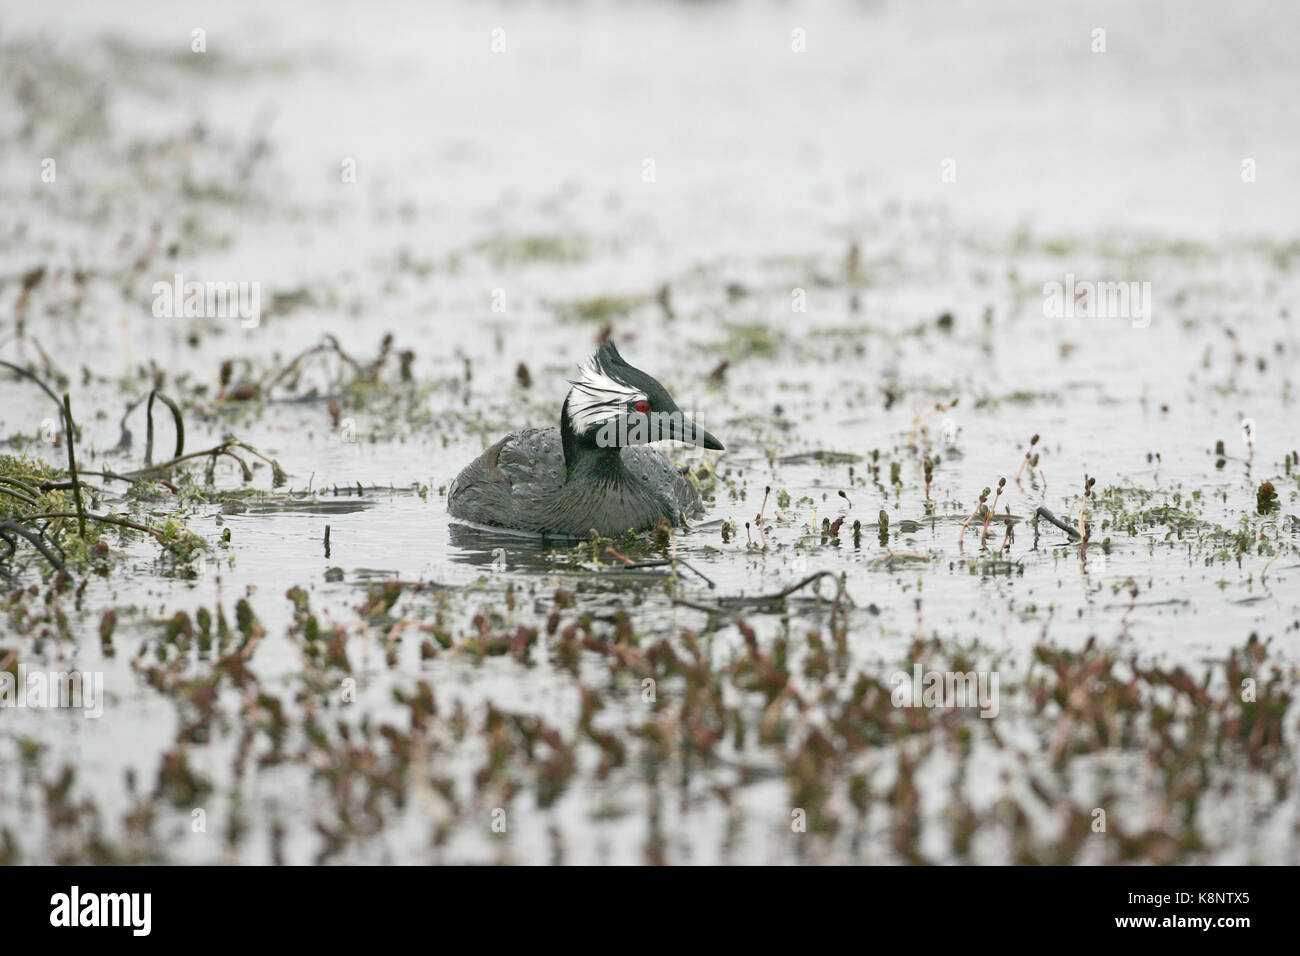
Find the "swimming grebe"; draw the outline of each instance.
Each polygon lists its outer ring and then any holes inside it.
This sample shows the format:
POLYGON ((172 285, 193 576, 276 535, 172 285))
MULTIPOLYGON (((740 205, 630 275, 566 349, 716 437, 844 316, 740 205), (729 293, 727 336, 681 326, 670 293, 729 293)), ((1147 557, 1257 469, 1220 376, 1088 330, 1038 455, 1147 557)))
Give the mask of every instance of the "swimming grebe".
POLYGON ((720 451, 724 445, 684 415, 663 386, 654 378, 626 363, 611 340, 604 342, 581 369, 564 402, 559 427, 525 429, 504 437, 463 469, 448 490, 448 509, 452 516, 477 523, 544 534, 586 537, 594 530, 604 536, 651 529, 664 517, 675 526, 704 512, 698 487, 648 442, 669 438, 720 451))

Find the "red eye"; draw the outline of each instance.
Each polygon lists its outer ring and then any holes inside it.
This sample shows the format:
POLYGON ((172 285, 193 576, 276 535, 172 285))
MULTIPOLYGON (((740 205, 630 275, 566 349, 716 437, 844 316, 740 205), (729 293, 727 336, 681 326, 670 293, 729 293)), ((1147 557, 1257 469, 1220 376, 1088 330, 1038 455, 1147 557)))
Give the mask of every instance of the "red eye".
POLYGON ((639 400, 633 405, 636 411, 643 414, 648 413, 650 407, 648 401, 644 400, 639 400))

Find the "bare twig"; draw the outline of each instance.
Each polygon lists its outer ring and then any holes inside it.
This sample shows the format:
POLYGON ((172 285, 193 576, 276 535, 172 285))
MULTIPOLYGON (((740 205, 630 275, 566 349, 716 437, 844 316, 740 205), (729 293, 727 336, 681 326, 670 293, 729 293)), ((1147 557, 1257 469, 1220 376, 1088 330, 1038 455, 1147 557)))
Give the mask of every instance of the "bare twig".
POLYGON ((62 569, 64 565, 62 558, 55 554, 51 547, 58 548, 52 542, 48 542, 43 533, 26 527, 14 521, 6 520, 0 522, 0 537, 9 547, 9 553, 3 556, 6 560, 16 552, 16 543, 10 535, 20 536, 38 550, 55 569, 62 569))
POLYGON ((990 488, 986 487, 981 494, 978 502, 971 514, 964 522, 959 533, 959 550, 962 546, 965 532, 971 522, 978 514, 991 492, 990 488))
POLYGON ((1014 479, 1019 487, 1021 479, 1021 476, 1027 464, 1030 464, 1033 453, 1033 449, 1038 442, 1040 435, 1034 434, 1031 439, 1030 443, 1014 479))
POLYGON ((285 474, 278 462, 238 439, 228 438, 217 446, 199 451, 184 454, 163 462, 132 471, 118 477, 128 480, 159 472, 165 471, 182 462, 205 457, 225 455, 234 458, 240 465, 246 479, 251 477, 251 472, 245 462, 229 449, 240 448, 256 456, 271 466, 273 470, 273 481, 278 484, 285 474))
POLYGON ((1038 506, 1034 513, 1035 542, 1038 537, 1038 520, 1041 516, 1076 540, 1082 537, 1077 529, 1061 519, 1044 506, 1038 506))
POLYGON ((85 523, 86 519, 84 505, 81 496, 80 486, 75 459, 75 440, 74 436, 75 428, 71 410, 70 395, 66 392, 63 397, 63 405, 66 421, 67 444, 69 465, 69 476, 72 483, 72 492, 76 507, 78 521, 79 535, 84 541, 86 531, 85 523))
POLYGON ((992 517, 996 513, 996 509, 1001 493, 1005 486, 1006 481, 1005 477, 1000 477, 993 503, 986 517, 982 528, 981 539, 981 549, 984 549, 988 533, 988 527, 992 517))
POLYGON ((10 369, 21 377, 25 378, 33 382, 38 386, 59 406, 61 413, 63 409, 63 404, 53 390, 43 381, 37 376, 18 365, 0 359, 0 365, 10 369))
POLYGON ((0 490, 25 503, 34 506, 38 504, 37 497, 41 493, 38 489, 18 479, 0 475, 0 485, 11 485, 21 491, 15 491, 9 488, 0 487, 0 490))
POLYGON ((110 515, 100 515, 92 513, 64 512, 44 512, 23 516, 25 520, 36 520, 66 518, 76 517, 80 519, 120 526, 147 533, 162 541, 163 533, 159 530, 131 520, 110 515))
POLYGON ((301 352, 294 358, 278 373, 271 373, 257 384, 258 391, 268 392, 294 371, 303 360, 312 355, 327 351, 332 351, 353 368, 358 377, 366 377, 366 371, 358 361, 344 351, 334 336, 327 333, 320 343, 301 352))
POLYGON ((739 606, 772 604, 784 601, 788 596, 825 577, 829 577, 836 582, 837 592, 837 601, 842 598, 850 607, 855 605, 847 593, 843 580, 832 571, 821 571, 812 574, 779 592, 765 595, 728 597, 718 598, 718 606, 712 606, 683 599, 674 599, 674 603, 715 614, 725 614, 732 608, 739 606))
POLYGON ((182 413, 176 403, 155 389, 150 392, 146 409, 146 419, 147 425, 145 459, 146 466, 151 464, 153 441, 153 404, 155 397, 168 407, 172 413, 176 431, 176 443, 173 458, 178 458, 183 454, 184 446, 184 426, 182 413))

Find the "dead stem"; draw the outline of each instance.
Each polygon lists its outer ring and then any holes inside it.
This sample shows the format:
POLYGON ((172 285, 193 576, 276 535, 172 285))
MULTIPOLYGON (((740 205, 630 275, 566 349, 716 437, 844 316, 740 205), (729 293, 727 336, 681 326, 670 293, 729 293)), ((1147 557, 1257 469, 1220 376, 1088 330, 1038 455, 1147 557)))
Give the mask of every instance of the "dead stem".
POLYGON ((1004 477, 1000 477, 993 503, 986 516, 983 524, 981 536, 981 550, 985 549, 985 544, 988 532, 988 527, 992 517, 996 513, 996 509, 1001 493, 1005 486, 1006 481, 1004 477))
POLYGON ((0 475, 0 490, 8 494, 12 497, 26 504, 34 506, 38 504, 37 497, 41 493, 38 489, 18 479, 0 475), (22 490, 16 491, 1 485, 11 485, 22 490))
POLYGON ((61 412, 63 411, 63 405, 58 396, 37 376, 18 365, 0 359, 0 365, 10 369, 21 377, 25 378, 33 382, 43 390, 60 408, 61 412))
POLYGON ((976 507, 964 522, 959 533, 959 549, 961 549, 963 543, 964 535, 970 523, 977 515, 983 506, 988 496, 991 492, 990 488, 986 487, 981 494, 976 507))
POLYGON ((784 600, 788 596, 825 577, 829 577, 837 583, 837 601, 842 599, 850 606, 856 606, 847 593, 844 581, 832 571, 821 571, 812 574, 779 592, 763 595, 718 598, 719 604, 727 607, 707 605, 683 599, 674 599, 674 603, 715 614, 727 614, 730 607, 770 604, 784 600))
POLYGON ((366 378, 366 372, 359 362, 343 350, 333 335, 327 334, 320 343, 305 350, 292 359, 279 373, 271 372, 255 385, 257 393, 268 392, 295 370, 301 362, 312 355, 327 351, 332 351, 353 368, 358 377, 366 378))
POLYGON ((999 553, 1009 553, 1010 546, 1014 541, 1014 524, 1011 518, 1007 517, 1005 523, 1005 533, 1003 545, 999 549, 999 553))
POLYGON ((286 474, 276 461, 249 445, 239 440, 231 438, 214 447, 181 455, 164 462, 132 471, 118 477, 128 481, 143 476, 167 470, 184 461, 211 456, 227 455, 239 462, 246 478, 251 478, 251 472, 240 457, 229 450, 233 448, 240 448, 254 455, 271 466, 273 471, 273 482, 278 484, 286 474))
POLYGON ((63 404, 66 420, 69 473, 78 520, 79 536, 84 540, 86 533, 84 503, 81 498, 80 486, 75 459, 75 427, 71 411, 70 395, 66 392, 63 396, 63 404))
POLYGON ((65 518, 83 518, 91 521, 116 525, 147 533, 160 540, 163 540, 163 533, 157 529, 130 520, 109 515, 99 515, 92 513, 85 513, 80 515, 76 512, 43 512, 22 516, 26 521, 65 518))
POLYGON ((766 486, 764 496, 760 510, 754 519, 754 523, 759 532, 762 547, 765 551, 767 546, 766 541, 764 523, 764 514, 770 494, 770 486, 766 486))
POLYGON ((1091 478, 1085 474, 1085 488, 1081 498, 1081 506, 1078 521, 1078 532, 1080 540, 1082 546, 1086 547, 1088 539, 1088 529, 1086 523, 1086 513, 1088 501, 1091 494, 1091 490, 1096 481, 1095 476, 1091 478))
POLYGON ((634 564, 632 560, 618 551, 612 546, 607 546, 605 550, 607 554, 612 556, 623 563, 626 566, 630 566, 634 564))
POLYGON ((1021 476, 1026 466, 1031 464, 1031 458, 1033 454, 1033 449, 1038 442, 1040 437, 1037 433, 1031 437, 1030 443, 1015 477, 1016 484, 1020 486, 1021 480, 1021 476))
MULTIPOLYGON (((20 536, 38 550, 55 569, 61 570, 64 566, 64 562, 51 548, 57 549, 57 545, 53 541, 47 542, 43 532, 33 530, 11 520, 2 520, 0 524, 0 537, 9 547, 9 552, 2 557, 7 560, 17 551, 17 543, 9 536, 12 534, 20 536)), ((0 573, 9 574, 4 569, 0 567, 0 573)))
POLYGON ((173 458, 178 458, 183 454, 185 433, 182 413, 176 403, 155 389, 150 392, 146 409, 146 440, 145 461, 146 467, 151 464, 153 441, 153 405, 155 397, 168 407, 172 413, 176 432, 176 444, 173 458))

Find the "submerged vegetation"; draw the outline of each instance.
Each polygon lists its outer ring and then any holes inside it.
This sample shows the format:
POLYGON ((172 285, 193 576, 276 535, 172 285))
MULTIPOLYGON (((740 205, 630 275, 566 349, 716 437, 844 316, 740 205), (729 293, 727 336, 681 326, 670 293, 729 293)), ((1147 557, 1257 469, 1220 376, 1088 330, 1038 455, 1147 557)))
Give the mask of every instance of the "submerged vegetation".
MULTIPOLYGON (((970 672, 989 664, 1016 676, 1001 687, 996 721, 970 710, 898 705, 900 682, 853 662, 849 617, 840 614, 762 642, 745 616, 660 636, 640 632, 623 610, 607 621, 591 619, 575 593, 559 589, 527 613, 512 593, 461 628, 448 623, 455 597, 416 585, 370 586, 350 620, 334 624, 314 610, 307 590, 291 588, 292 621, 283 634, 269 634, 248 602, 178 613, 147 628, 130 665, 143 685, 175 702, 178 726, 151 788, 131 791, 131 810, 120 829, 108 828, 91 804, 69 802, 77 771, 53 766, 34 740, 24 760, 44 786, 46 829, 40 844, 55 862, 167 862, 166 812, 209 807, 226 852, 283 861, 289 807, 250 821, 236 791, 221 795, 195 762, 219 738, 241 740, 228 771, 236 781, 252 773, 303 774, 320 798, 309 814, 319 840, 313 862, 368 856, 369 841, 425 819, 429 829, 415 857, 432 861, 454 859, 457 834, 510 820, 503 832, 540 826, 565 801, 602 820, 646 813, 641 860, 664 863, 679 853, 673 834, 690 827, 690 803, 719 799, 731 822, 713 836, 723 860, 743 855, 743 837, 783 833, 784 853, 808 862, 837 858, 873 862, 1172 863, 1202 860, 1230 848, 1226 821, 1263 795, 1246 782, 1258 774, 1279 807, 1292 800, 1295 775, 1292 709, 1295 675, 1271 664, 1268 646, 1253 638, 1201 672, 1149 665, 1092 641, 1076 652, 1040 642, 1023 661, 985 646, 918 637, 900 659, 930 671, 970 672), (549 668, 565 699, 545 713, 497 703, 475 708, 438 690, 430 665, 482 670, 495 658, 526 672, 549 668), (263 674, 256 652, 267 639, 288 639, 300 660, 287 684, 263 674), (795 808, 760 822, 742 816, 745 790, 776 786, 774 805, 795 808), (392 702, 370 717, 363 686, 379 673, 396 677, 392 702), (1132 761, 1146 768, 1140 787, 1124 769, 1132 761), (352 634, 374 633, 376 646, 364 651, 352 634), (583 678, 597 665, 604 674, 597 684, 583 678)), ((69 600, 56 583, 40 603, 10 596, 5 611, 17 631, 40 627, 69 600)), ((38 846, 9 828, 0 833, 9 863, 28 859, 38 846)), ((551 822, 548 855, 566 858, 566 835, 551 822)), ((107 612, 99 633, 110 654, 115 622, 107 612)))

